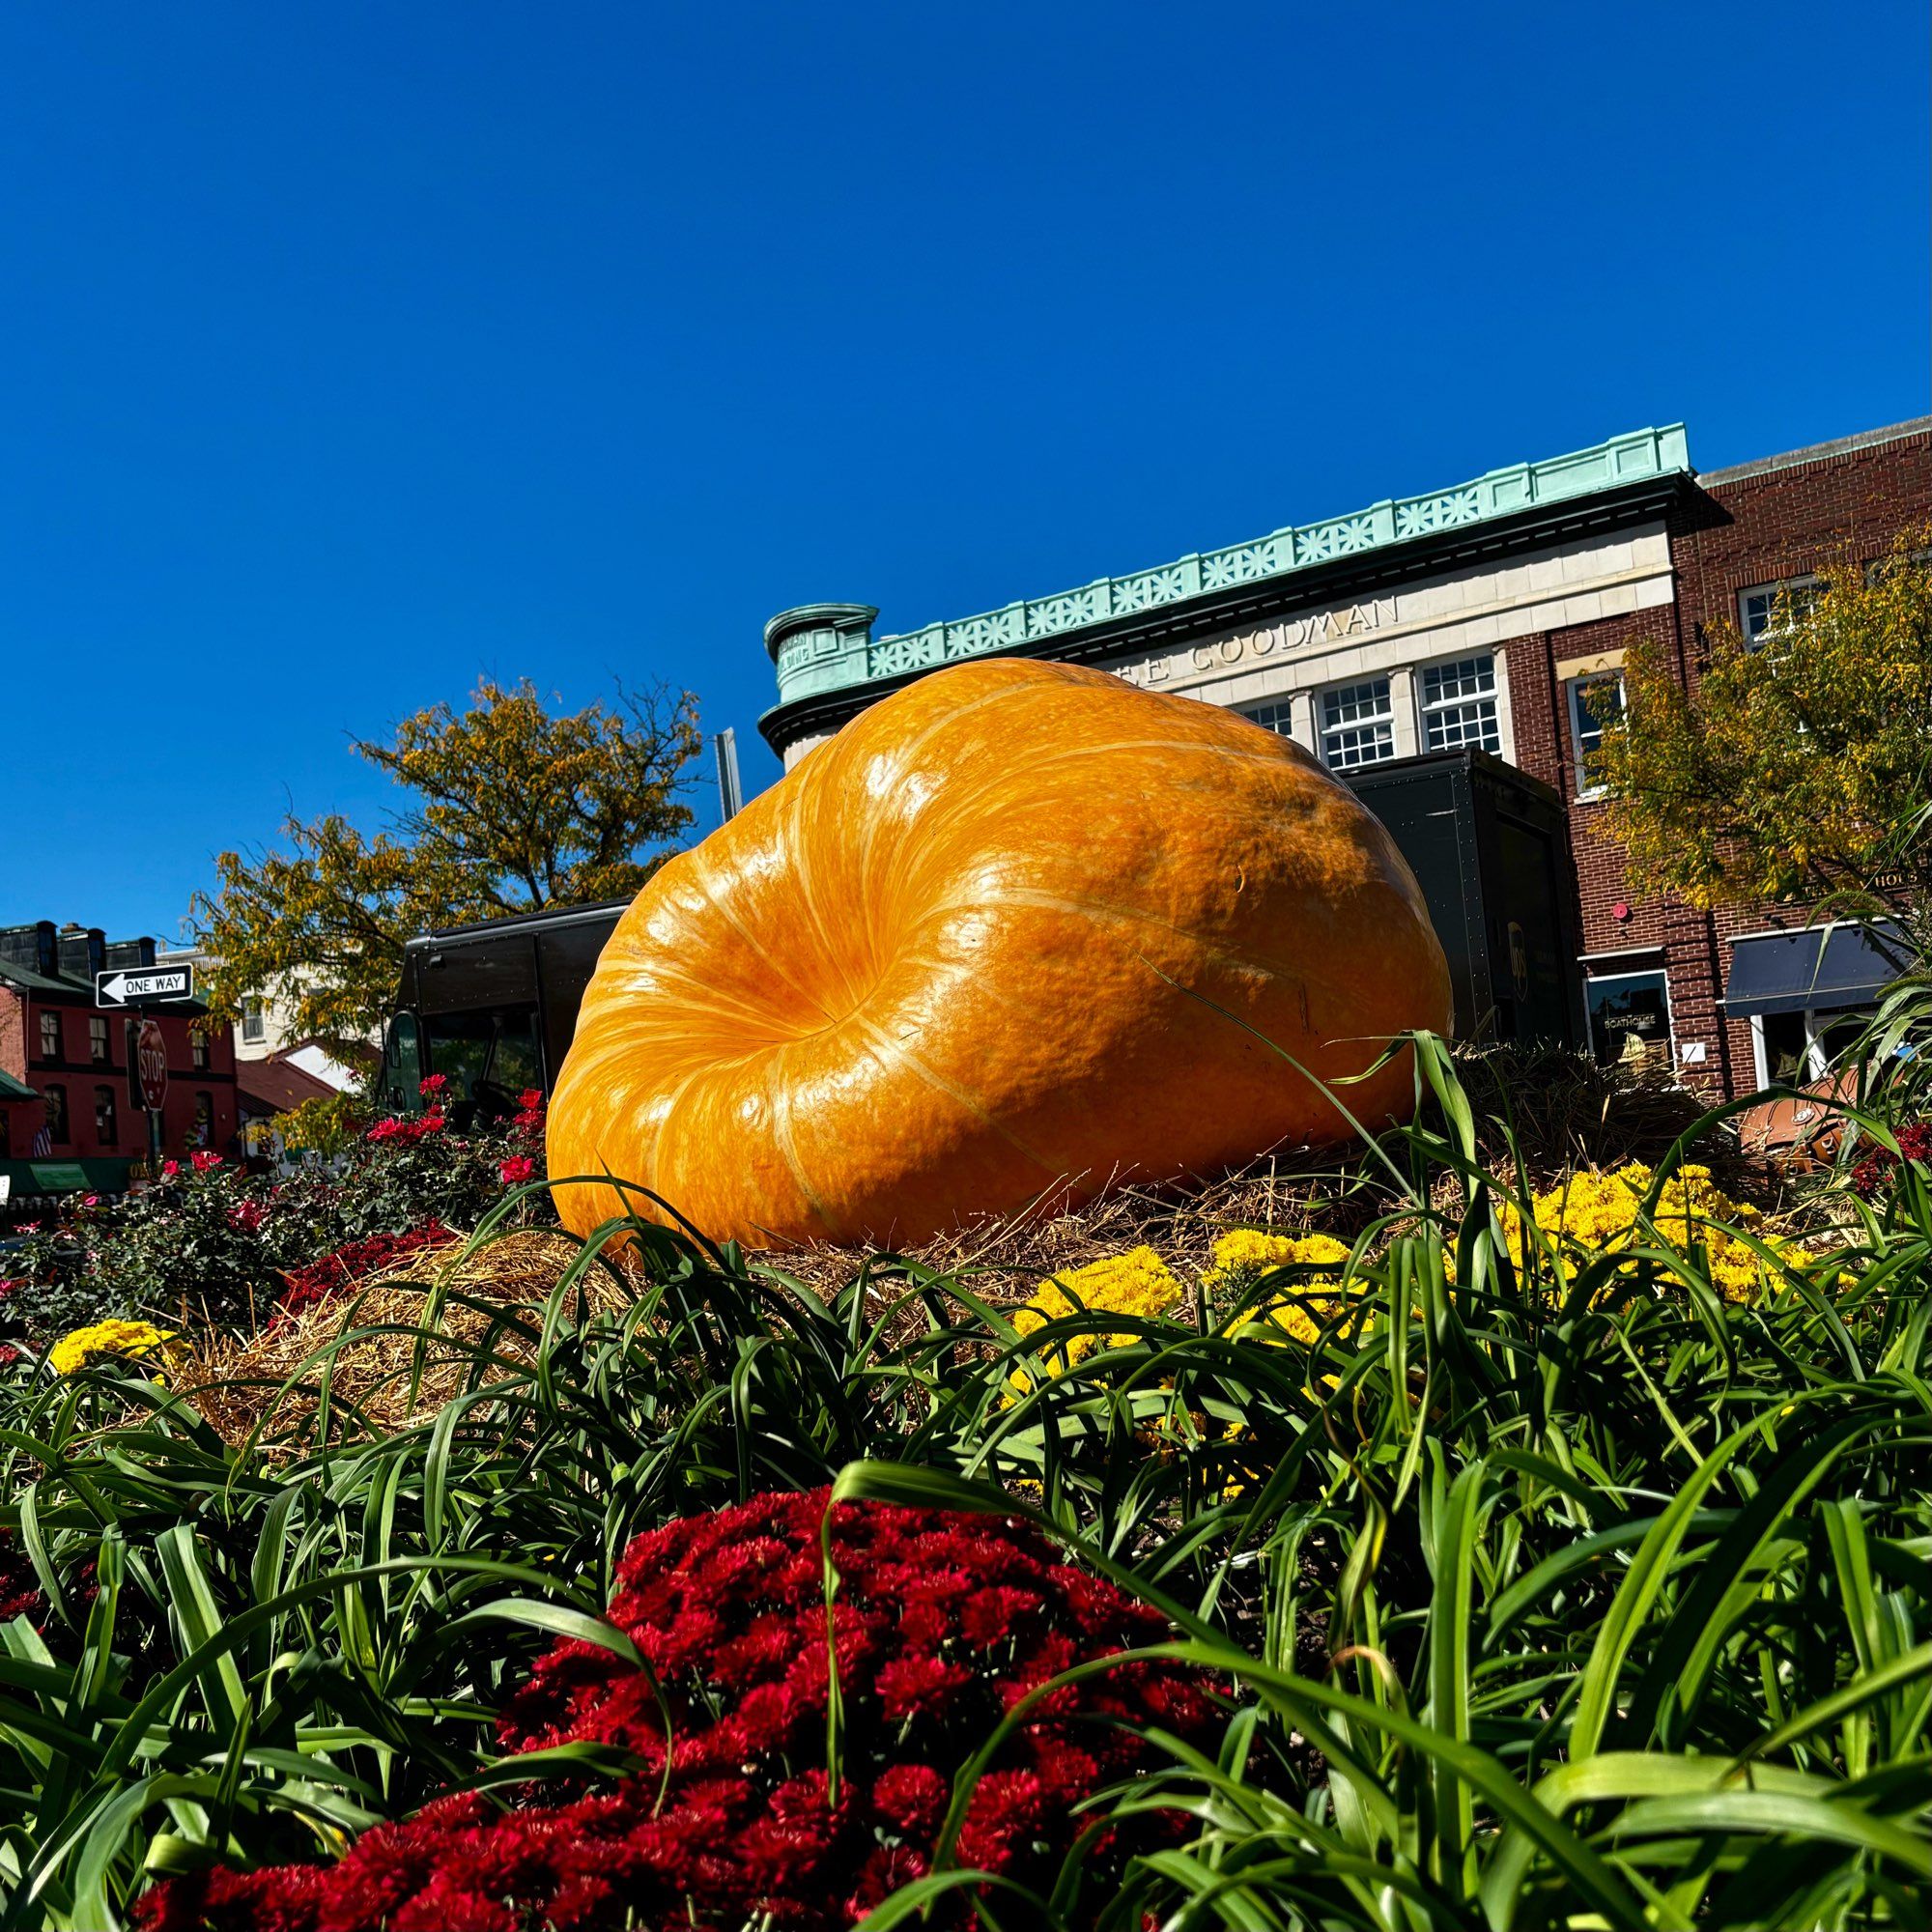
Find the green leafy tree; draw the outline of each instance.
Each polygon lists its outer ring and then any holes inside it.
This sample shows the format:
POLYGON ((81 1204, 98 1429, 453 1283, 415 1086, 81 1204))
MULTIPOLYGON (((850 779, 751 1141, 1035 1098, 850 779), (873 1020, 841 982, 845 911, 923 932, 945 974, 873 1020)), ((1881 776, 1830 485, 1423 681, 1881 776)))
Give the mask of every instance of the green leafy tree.
POLYGON ((1749 641, 1731 626, 1719 626, 1694 691, 1685 691, 1666 645, 1653 639, 1632 646, 1624 662, 1625 712, 1607 724, 1589 775, 1608 789, 1608 829, 1625 844, 1631 887, 1644 894, 1670 892, 1702 908, 1769 899, 1816 904, 1836 916, 1894 922, 1908 938, 1900 965, 1926 951, 1932 844, 1923 834, 1932 786, 1932 577, 1922 561, 1932 528, 1902 534, 1889 557, 1869 571, 1853 561, 1832 566, 1809 603, 1782 602, 1765 638, 1749 641))
POLYGON ((306 822, 291 813, 280 830, 287 848, 218 854, 215 891, 196 895, 190 918, 198 943, 216 958, 205 988, 213 1020, 234 1020, 249 996, 271 996, 285 1005, 296 1031, 353 1050, 376 1033, 394 990, 406 939, 433 926, 632 895, 665 860, 694 818, 679 797, 685 767, 702 746, 692 694, 619 692, 616 703, 553 714, 527 680, 508 688, 485 679, 463 713, 440 703, 403 719, 386 744, 353 740, 355 753, 391 777, 409 797, 387 826, 368 834, 334 812, 306 822))

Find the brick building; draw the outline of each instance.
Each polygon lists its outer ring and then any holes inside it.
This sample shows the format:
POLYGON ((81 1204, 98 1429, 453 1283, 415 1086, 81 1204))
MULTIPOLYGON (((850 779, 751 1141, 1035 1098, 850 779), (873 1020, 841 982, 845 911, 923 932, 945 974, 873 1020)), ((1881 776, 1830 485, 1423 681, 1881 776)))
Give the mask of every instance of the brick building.
MULTIPOLYGON (((0 928, 0 1178, 7 1182, 0 1219, 37 1213, 53 1198, 84 1188, 106 1194, 120 1193, 149 1154, 149 1126, 137 1078, 130 1072, 135 1017, 95 1004, 95 975, 105 968, 153 966, 156 947, 151 938, 108 943, 100 930, 43 923, 0 928)), ((185 1006, 137 1017, 156 1019, 165 1039, 169 1079, 160 1123, 161 1151, 173 1156, 199 1147, 228 1152, 236 1141, 238 1122, 235 1055, 228 1029, 195 1032, 199 1007, 185 1006)))
POLYGON ((1475 746, 1517 765, 1564 800, 1574 855, 1580 995, 1592 1046, 1608 1059, 1636 1039, 1670 1056, 1687 1079, 1731 1096, 1818 1065, 1835 1016, 1865 1005, 1885 974, 1854 929, 1806 930, 1804 913, 1776 905, 1708 915, 1675 902, 1634 902, 1581 772, 1581 749, 1596 729, 1590 692, 1619 686, 1623 651, 1639 637, 1663 639, 1693 680, 1712 626, 1724 619, 1755 637, 1777 621, 1779 589, 1798 599, 1827 561, 1880 557, 1900 529, 1932 515, 1932 417, 1700 475, 1691 466, 1683 425, 1636 433, 1562 458, 1512 466, 1451 489, 1405 498, 918 632, 874 639, 870 607, 821 603, 783 612, 765 627, 781 697, 760 727, 788 766, 865 705, 933 668, 975 655, 1024 655, 1096 665, 1135 683, 1231 706, 1301 743, 1336 771, 1475 746))

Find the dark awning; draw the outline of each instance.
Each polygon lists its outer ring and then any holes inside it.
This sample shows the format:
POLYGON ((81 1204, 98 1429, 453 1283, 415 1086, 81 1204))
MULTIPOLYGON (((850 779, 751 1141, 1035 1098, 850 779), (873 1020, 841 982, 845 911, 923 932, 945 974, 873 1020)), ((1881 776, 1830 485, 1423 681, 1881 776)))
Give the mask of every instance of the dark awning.
POLYGON ((1731 1015, 1769 1014, 1857 1006, 1871 1003, 1898 975, 1860 925, 1846 924, 1735 940, 1723 1005, 1731 1015))

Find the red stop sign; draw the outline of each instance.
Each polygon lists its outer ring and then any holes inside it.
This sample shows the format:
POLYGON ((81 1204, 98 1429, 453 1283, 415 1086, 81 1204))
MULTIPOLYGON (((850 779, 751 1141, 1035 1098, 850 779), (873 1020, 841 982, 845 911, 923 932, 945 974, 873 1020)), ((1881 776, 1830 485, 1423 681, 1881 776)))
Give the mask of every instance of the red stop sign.
POLYGON ((164 1104, 168 1083, 167 1051, 164 1034, 156 1021, 147 1018, 139 1025, 135 1045, 136 1067, 143 1098, 149 1109, 158 1112, 164 1104))

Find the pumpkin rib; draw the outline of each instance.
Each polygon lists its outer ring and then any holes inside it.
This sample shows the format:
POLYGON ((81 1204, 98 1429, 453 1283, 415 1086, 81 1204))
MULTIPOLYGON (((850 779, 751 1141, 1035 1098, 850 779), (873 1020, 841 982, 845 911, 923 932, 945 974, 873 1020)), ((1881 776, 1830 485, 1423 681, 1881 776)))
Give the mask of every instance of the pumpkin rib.
MULTIPOLYGON (((1351 1081, 1349 1110, 1373 1124, 1414 1104, 1410 1064, 1391 1038, 1449 1021, 1447 974, 1413 878, 1381 827, 1303 751, 1229 713, 1077 668, 992 659, 937 671, 881 700, 642 890, 600 959, 549 1115, 554 1172, 648 1174, 652 1190, 715 1237, 772 1243, 881 1237, 912 1245, 980 1213, 1006 1213, 1241 1162, 1273 1146, 1348 1137, 1332 1083, 1351 1081)), ((595 1223, 603 1189, 563 1189, 566 1224, 595 1223)))
MULTIPOLYGON (((994 689, 965 702, 949 712, 936 717, 923 730, 917 733, 895 750, 898 766, 895 779, 901 782, 907 767, 926 744, 941 732, 989 707, 1009 699, 1015 695, 1009 690, 994 689)), ((880 816, 873 816, 867 821, 858 857, 859 877, 868 895, 871 885, 870 862, 880 816)), ((828 746, 820 746, 814 752, 828 750, 828 746)))
MULTIPOLYGON (((825 1011, 822 1000, 809 988, 801 985, 762 943, 737 917, 707 880, 699 880, 705 897, 767 968, 799 997, 825 1011)), ((827 1023, 836 1024, 836 1017, 826 1012, 827 1023)))
POLYGON ((792 1097, 790 1090, 781 1082, 773 1082, 770 1092, 774 1120, 774 1140, 801 1196, 827 1235, 836 1239, 839 1231, 826 1204, 808 1179, 797 1152, 792 1119, 792 1097))
POLYGON ((853 1014, 853 1021, 865 1029, 886 1051, 897 1057, 930 1087, 954 1100, 968 1116, 989 1131, 996 1134, 1049 1175, 1059 1175, 1059 1169, 1033 1150, 1022 1139, 995 1119, 980 1102, 936 1072, 900 1041, 895 1041, 861 1011, 853 1014))

